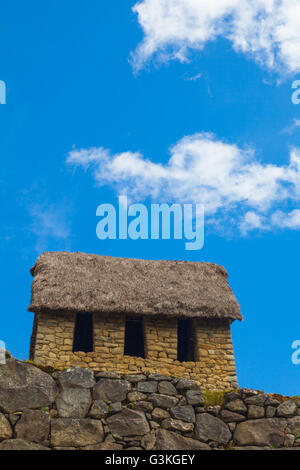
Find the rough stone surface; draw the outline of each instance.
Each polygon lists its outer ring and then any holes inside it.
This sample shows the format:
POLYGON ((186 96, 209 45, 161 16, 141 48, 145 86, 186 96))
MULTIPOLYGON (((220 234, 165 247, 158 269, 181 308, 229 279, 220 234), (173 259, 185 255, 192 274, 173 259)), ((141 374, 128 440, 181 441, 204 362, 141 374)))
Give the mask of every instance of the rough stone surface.
POLYGON ((12 360, 7 360, 6 364, 0 365, 0 410, 9 413, 30 408, 47 407, 54 401, 57 393, 57 387, 55 382, 50 375, 42 371, 38 368, 30 364, 12 360))
POLYGON ((143 412, 127 409, 121 410, 121 412, 107 418, 107 423, 109 427, 110 432, 114 435, 121 436, 134 436, 138 435, 142 436, 150 432, 150 428, 146 418, 143 412))
POLYGON ((181 390, 179 391, 186 390, 200 390, 200 388, 199 383, 196 382, 192 380, 182 378, 177 381, 176 386, 177 390, 181 390))
POLYGON ((162 421, 162 427, 165 429, 183 432, 191 432, 195 429, 193 423, 188 423, 178 419, 168 418, 162 421))
POLYGON ((228 410, 236 413, 240 413, 242 414, 247 412, 247 408, 243 401, 239 399, 235 399, 235 400, 228 402, 225 406, 228 410))
POLYGON ((240 422, 245 420, 246 418, 245 416, 238 413, 236 413, 225 409, 220 412, 220 416, 224 422, 228 423, 235 422, 240 422))
POLYGON ((13 437, 13 433, 12 428, 8 420, 4 415, 0 413, 0 441, 7 439, 9 439, 13 437))
POLYGON ((173 396, 177 395, 177 391, 175 387, 171 382, 167 381, 160 381, 158 385, 158 392, 162 394, 173 396))
POLYGON ((9 439, 11 440, 6 440, 0 443, 0 450, 14 450, 12 451, 21 450, 29 451, 32 450, 50 450, 50 448, 34 443, 30 442, 20 439, 9 439))
POLYGON ((202 392, 197 390, 196 391, 192 390, 188 390, 186 393, 186 399, 188 404, 197 406, 205 404, 204 403, 204 399, 202 395, 202 392))
POLYGON ((17 423, 15 427, 16 438, 38 443, 41 443, 49 439, 50 424, 50 420, 49 413, 45 411, 41 410, 25 410, 17 423))
POLYGON ((126 399, 127 394, 131 389, 130 383, 124 380, 106 379, 100 379, 98 383, 94 386, 93 391, 93 395, 94 399, 103 401, 107 403, 117 402, 121 402, 126 399))
POLYGON ((231 438, 231 434, 227 425, 222 421, 218 418, 211 415, 207 413, 197 414, 196 420, 196 424, 195 433, 196 438, 203 442, 214 441, 224 445, 228 443, 231 438))
POLYGON ((209 446, 194 439, 184 437, 177 433, 163 429, 156 430, 156 439, 155 450, 209 450, 210 448, 209 446))
POLYGON ((263 418, 265 419, 250 420, 238 424, 234 433, 234 442, 239 446, 270 446, 279 447, 283 445, 284 441, 284 433, 287 423, 285 419, 277 418, 263 418))
POLYGON ((167 409, 176 406, 178 403, 178 398, 161 394, 151 394, 148 398, 149 401, 152 402, 155 407, 163 408, 167 409))
POLYGON ((249 405, 248 410, 248 418, 251 419, 260 418, 264 418, 265 414, 265 409, 263 406, 253 405, 249 405))
POLYGON ((98 419, 104 418, 109 412, 109 407, 104 401, 100 400, 95 400, 93 403, 89 412, 89 415, 91 418, 98 419))
POLYGON ((172 417, 189 423, 195 423, 195 413, 193 407, 190 405, 186 405, 188 406, 183 406, 172 408, 170 411, 172 417))
POLYGON ((54 446, 64 447, 77 446, 83 447, 84 446, 97 444, 102 442, 104 436, 102 424, 101 422, 93 419, 83 419, 61 418, 51 420, 51 445, 54 446))
POLYGON ((58 381, 62 388, 86 388, 88 389, 94 386, 96 382, 94 376, 93 371, 88 369, 77 367, 73 367, 62 372, 58 376, 58 381))
POLYGON ((91 403, 91 393, 89 389, 79 388, 65 388, 59 395, 56 400, 56 404, 58 412, 60 417, 65 418, 85 418, 89 410, 91 403))
POLYGON ((138 392, 145 393, 153 393, 157 392, 158 385, 156 381, 146 381, 144 382, 138 382, 137 387, 138 392))
POLYGON ((297 406, 294 400, 288 400, 279 405, 277 409, 277 416, 280 417, 289 417, 287 418, 294 416, 297 410, 297 406))

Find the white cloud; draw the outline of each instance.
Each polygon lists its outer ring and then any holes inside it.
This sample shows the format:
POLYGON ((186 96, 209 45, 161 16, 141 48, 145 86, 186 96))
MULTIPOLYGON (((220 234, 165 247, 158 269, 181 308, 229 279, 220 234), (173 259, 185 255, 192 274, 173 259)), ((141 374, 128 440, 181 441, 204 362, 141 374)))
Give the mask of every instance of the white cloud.
POLYGON ((150 0, 142 0, 133 7, 144 33, 144 39, 132 55, 133 64, 136 69, 140 69, 153 56, 162 61, 177 59, 181 61, 187 61, 189 49, 202 49, 208 41, 213 41, 220 36, 229 40, 235 50, 251 56, 255 61, 272 70, 276 70, 282 73, 295 73, 300 71, 300 29, 299 25, 300 11, 300 0, 150 0))
POLYGON ((126 194, 132 199, 140 201, 147 197, 160 202, 191 202, 204 204, 206 216, 216 227, 220 220, 233 220, 243 233, 255 228, 264 229, 271 225, 277 225, 272 222, 272 214, 288 201, 296 205, 300 200, 300 150, 295 148, 291 150, 289 163, 284 166, 261 163, 256 159, 254 149, 244 148, 218 140, 213 134, 198 133, 183 138, 170 148, 170 160, 165 164, 155 163, 144 157, 141 153, 128 151, 112 155, 109 151, 104 149, 74 150, 69 153, 66 163, 76 166, 80 166, 86 169, 90 168, 97 184, 101 186, 108 184, 116 188, 119 194, 126 194))
POLYGON ((296 209, 286 214, 281 211, 276 211, 272 216, 272 223, 273 225, 282 229, 288 228, 289 229, 299 230, 300 228, 300 209, 296 209))

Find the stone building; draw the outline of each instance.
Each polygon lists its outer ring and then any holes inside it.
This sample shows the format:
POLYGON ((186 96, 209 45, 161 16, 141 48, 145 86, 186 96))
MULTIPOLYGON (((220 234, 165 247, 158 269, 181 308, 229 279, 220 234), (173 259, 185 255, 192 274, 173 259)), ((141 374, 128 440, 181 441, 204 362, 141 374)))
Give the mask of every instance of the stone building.
POLYGON ((223 267, 211 263, 174 261, 153 261, 63 252, 50 252, 41 254, 31 272, 34 277, 29 311, 34 312, 34 320, 30 351, 30 359, 38 363, 62 369, 72 366, 88 367, 96 371, 114 371, 132 374, 147 372, 190 378, 198 381, 204 389, 225 389, 237 387, 237 381, 230 326, 235 319, 242 320, 239 306, 228 284, 227 273, 223 267))

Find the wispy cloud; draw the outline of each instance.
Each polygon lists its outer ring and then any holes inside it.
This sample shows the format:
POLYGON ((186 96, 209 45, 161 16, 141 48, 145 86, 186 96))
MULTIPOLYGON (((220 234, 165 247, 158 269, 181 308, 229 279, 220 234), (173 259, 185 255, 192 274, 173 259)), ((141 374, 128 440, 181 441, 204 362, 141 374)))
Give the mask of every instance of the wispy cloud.
POLYGON ((70 229, 67 220, 66 208, 65 207, 52 204, 43 204, 38 203, 29 205, 28 210, 31 220, 29 227, 30 232, 34 234, 36 237, 35 251, 39 253, 49 249, 49 245, 51 241, 67 243, 70 233, 70 229))
POLYGON ((300 120, 295 118, 290 126, 289 126, 282 130, 281 134, 292 134, 294 133, 296 129, 300 127, 300 120))
POLYGON ((278 71, 282 74, 300 72, 300 30, 299 26, 300 8, 300 0, 154 0, 142 0, 135 4, 133 9, 144 32, 144 39, 132 55, 133 66, 137 70, 142 68, 146 62, 153 57, 160 61, 176 60, 187 61, 189 49, 203 49, 207 42, 223 37, 229 40, 236 51, 246 54, 263 66, 269 69, 278 71))
POLYGON ((235 226, 243 233, 256 229, 265 229, 279 225, 272 216, 288 202, 295 205, 300 203, 300 150, 295 148, 291 149, 288 165, 263 164, 256 158, 254 149, 248 148, 241 148, 236 145, 219 140, 213 134, 198 133, 183 138, 170 148, 170 160, 165 164, 155 163, 138 152, 128 151, 112 155, 108 149, 97 148, 70 151, 67 160, 68 164, 90 169, 97 184, 113 186, 118 192, 129 195, 132 199, 139 200, 149 197, 153 200, 175 202, 191 202, 204 204, 207 218, 216 228, 221 220, 235 226))

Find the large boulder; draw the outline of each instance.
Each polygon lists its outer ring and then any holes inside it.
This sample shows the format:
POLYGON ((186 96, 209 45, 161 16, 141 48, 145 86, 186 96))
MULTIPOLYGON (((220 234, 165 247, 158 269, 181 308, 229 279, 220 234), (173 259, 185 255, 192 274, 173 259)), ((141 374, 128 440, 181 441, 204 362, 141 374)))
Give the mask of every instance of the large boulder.
POLYGON ((107 403, 120 402, 126 399, 127 394, 131 389, 130 383, 128 381, 115 379, 100 379, 98 383, 94 386, 93 391, 93 398, 96 400, 101 400, 107 403))
POLYGON ((5 450, 23 450, 27 451, 36 450, 51 450, 50 448, 40 445, 36 443, 28 442, 22 439, 8 439, 10 440, 6 440, 1 443, 0 444, 0 451, 5 450))
POLYGON ((49 436, 50 426, 50 420, 49 413, 45 411, 41 410, 25 410, 16 425, 15 428, 16 437, 19 439, 23 439, 27 441, 38 443, 48 440, 49 436))
POLYGON ((90 419, 59 418, 51 420, 51 445, 54 447, 84 447, 90 445, 94 445, 103 442, 104 433, 101 421, 90 419))
POLYGON ((280 417, 285 417, 289 418, 294 416, 296 414, 297 410, 297 406, 294 400, 287 400, 280 404, 277 409, 277 416, 280 417))
POLYGON ((231 437, 231 433, 227 425, 222 421, 218 418, 211 415, 207 413, 202 413, 197 415, 196 420, 195 434, 196 438, 203 442, 207 442, 211 441, 215 442, 220 445, 226 445, 230 441, 231 437))
POLYGON ((81 388, 86 389, 91 388, 95 385, 96 381, 95 380, 93 371, 89 369, 77 367, 73 367, 61 372, 58 376, 58 381, 63 389, 70 388, 81 388))
POLYGON ((122 437, 133 436, 142 436, 150 432, 150 428, 144 413, 143 412, 129 409, 123 409, 122 411, 111 416, 107 418, 107 422, 110 432, 114 435, 122 437))
POLYGON ((237 424, 234 434, 234 442, 239 446, 261 446, 280 447, 284 444, 285 430, 287 423, 286 419, 282 418, 266 418, 260 419, 250 420, 237 424))
POLYGON ((13 437, 13 433, 12 428, 9 422, 6 417, 2 414, 0 412, 0 441, 12 438, 13 437))
POLYGON ((56 404, 58 412, 60 417, 65 418, 85 418, 87 415, 92 401, 91 398, 91 393, 89 389, 77 388, 68 388, 62 390, 56 400, 56 404))
POLYGON ((13 360, 8 360, 6 364, 0 365, 0 410, 7 413, 11 413, 29 408, 47 407, 54 402, 57 392, 57 387, 54 381, 50 375, 42 371, 34 365, 13 360))
POLYGON ((169 431, 162 429, 158 429, 156 432, 156 437, 155 450, 210 450, 210 447, 208 445, 191 438, 184 437, 177 433, 169 431))

